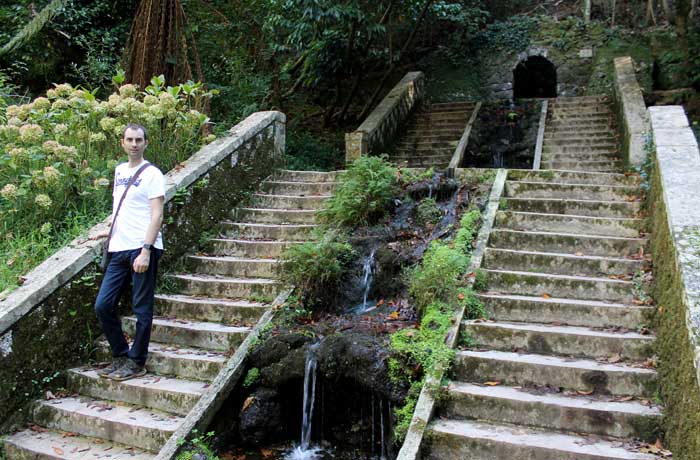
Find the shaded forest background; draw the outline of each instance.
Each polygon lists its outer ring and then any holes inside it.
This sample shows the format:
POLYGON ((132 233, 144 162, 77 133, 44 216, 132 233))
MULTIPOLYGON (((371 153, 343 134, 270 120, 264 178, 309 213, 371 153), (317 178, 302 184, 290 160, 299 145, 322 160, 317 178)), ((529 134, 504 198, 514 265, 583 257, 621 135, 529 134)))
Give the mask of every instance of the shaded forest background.
MULTIPOLYGON (((214 131, 222 131, 256 110, 281 109, 290 116, 290 166, 329 170, 342 165, 342 133, 353 129, 398 78, 410 69, 419 68, 440 77, 456 72, 468 81, 470 71, 478 67, 479 49, 498 43, 501 50, 522 47, 541 19, 586 27, 584 17, 587 6, 585 1, 406 0, 347 0, 340 2, 325 0, 13 0, 0 7, 0 92, 1 104, 17 103, 45 93, 55 83, 70 82, 105 96, 115 90, 111 78, 123 69, 127 79, 144 87, 152 75, 164 74, 169 85, 191 79, 205 81, 207 88, 219 91, 209 109, 214 131)), ((591 21, 611 34, 623 32, 641 37, 651 31, 665 31, 669 47, 659 57, 659 63, 675 67, 663 89, 700 87, 699 41, 697 0, 608 0, 590 4, 591 21)))

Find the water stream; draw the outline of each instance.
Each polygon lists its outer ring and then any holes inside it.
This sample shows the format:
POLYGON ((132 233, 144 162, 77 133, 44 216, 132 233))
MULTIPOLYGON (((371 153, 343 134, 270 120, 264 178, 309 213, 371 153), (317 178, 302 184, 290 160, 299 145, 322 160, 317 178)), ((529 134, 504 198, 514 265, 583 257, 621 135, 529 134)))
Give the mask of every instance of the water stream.
POLYGON ((316 352, 321 342, 317 342, 309 347, 306 355, 305 372, 303 387, 303 412, 301 436, 301 443, 290 454, 286 456, 286 460, 316 460, 320 458, 322 453, 322 449, 310 446, 310 442, 312 427, 313 414, 316 396, 317 359, 316 352))
POLYGON ((363 262, 363 273, 360 287, 363 293, 363 302, 352 309, 355 314, 363 314, 375 308, 376 303, 374 302, 368 301, 368 297, 371 290, 374 277, 375 261, 375 256, 376 248, 373 248, 368 256, 363 262))

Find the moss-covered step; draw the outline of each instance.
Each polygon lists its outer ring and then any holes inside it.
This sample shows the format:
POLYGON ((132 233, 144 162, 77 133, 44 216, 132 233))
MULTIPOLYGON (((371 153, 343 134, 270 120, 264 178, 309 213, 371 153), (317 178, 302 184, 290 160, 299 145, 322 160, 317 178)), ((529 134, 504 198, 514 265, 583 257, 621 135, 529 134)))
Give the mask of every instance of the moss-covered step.
POLYGON ((536 318, 538 323, 554 323, 588 327, 605 328, 621 327, 635 330, 649 323, 655 307, 631 305, 593 300, 589 300, 510 294, 493 293, 485 292, 478 295, 485 307, 489 318, 501 321, 526 322, 536 318))
POLYGON ((549 120, 546 123, 546 130, 560 132, 567 131, 582 132, 588 130, 598 130, 607 128, 614 129, 614 119, 571 119, 559 118, 561 119, 549 120))
POLYGON ((564 395, 533 389, 516 388, 504 385, 487 386, 451 381, 448 390, 448 394, 442 414, 453 419, 471 419, 523 426, 622 438, 637 438, 653 443, 659 435, 661 412, 658 407, 645 405, 638 401, 617 401, 595 395, 564 395))
POLYGON ((489 269, 495 269, 568 275, 577 275, 599 277, 604 277, 612 275, 630 275, 643 268, 643 261, 632 259, 556 253, 552 252, 545 252, 491 248, 486 249, 482 267, 489 269))
POLYGON ((548 355, 573 356, 593 359, 604 358, 618 361, 627 360, 640 362, 652 355, 653 336, 640 334, 635 332, 623 332, 582 327, 521 323, 494 322, 472 320, 461 323, 464 333, 474 343, 486 348, 503 351, 511 351, 515 350, 548 355))
POLYGON ((180 274, 176 275, 168 275, 180 288, 180 293, 187 295, 225 298, 232 299, 248 299, 257 301, 270 302, 276 297, 282 287, 278 281, 264 278, 242 278, 220 277, 211 275, 195 274, 180 274))
POLYGON ((591 105, 608 104, 610 101, 609 97, 604 95, 594 95, 590 96, 564 97, 557 98, 550 100, 550 104, 556 105, 578 107, 591 105))
MULTIPOLYGON (((220 351, 183 347, 183 345, 159 343, 151 341, 149 345, 149 351, 146 366, 148 372, 160 375, 167 375, 192 380, 213 381, 227 360, 225 353, 220 351)), ((98 358, 106 362, 111 360, 111 352, 107 341, 103 341, 98 344, 98 358)))
POLYGON ((415 115, 414 119, 416 123, 441 121, 452 122, 461 122, 466 123, 471 114, 469 111, 430 111, 428 112, 420 112, 415 115))
POLYGON ((511 294, 533 296, 549 296, 557 298, 610 301, 616 303, 633 304, 637 299, 638 292, 633 282, 614 278, 608 278, 585 276, 565 275, 507 270, 485 270, 487 277, 487 286, 490 291, 511 294))
POLYGON ((532 251, 551 252, 597 256, 624 257, 638 255, 648 244, 648 238, 630 238, 593 235, 575 234, 568 232, 550 232, 497 229, 493 230, 489 236, 489 246, 494 248, 517 249, 527 248, 532 251))
POLYGON ((396 157, 409 156, 426 156, 445 155, 449 155, 453 153, 455 147, 448 146, 448 147, 435 148, 423 147, 399 148, 395 149, 394 154, 396 157))
POLYGON ((67 374, 70 389, 80 394, 100 399, 127 403, 164 411, 184 416, 191 410, 209 385, 207 382, 173 378, 148 374, 142 377, 120 382, 109 379, 100 378, 92 368, 70 369, 67 374))
POLYGON ((301 241, 276 241, 250 240, 231 238, 213 238, 207 242, 207 253, 211 255, 254 258, 270 258, 275 259, 281 257, 283 252, 293 246, 301 243, 301 241))
POLYGON ((607 143, 602 143, 587 145, 574 145, 570 144, 564 145, 552 145, 544 144, 542 152, 542 156, 550 156, 560 154, 579 154, 596 153, 614 155, 619 153, 618 146, 616 143, 606 142, 607 143))
POLYGON ((248 258, 229 256, 214 256, 192 255, 187 257, 188 267, 192 272, 236 277, 257 278, 278 278, 277 270, 279 265, 278 259, 264 258, 248 258))
POLYGON ((92 460, 109 455, 109 460, 152 460, 156 459, 156 454, 134 447, 102 440, 95 443, 96 439, 82 436, 65 436, 65 432, 24 430, 13 434, 4 439, 4 444, 7 460, 92 460))
POLYGON ((598 161, 560 161, 556 160, 552 161, 543 158, 541 165, 543 169, 563 169, 577 171, 613 172, 617 172, 623 169, 623 165, 622 161, 610 161, 606 160, 598 161))
POLYGON ((396 144, 396 149, 425 149, 448 148, 454 149, 457 145, 459 141, 459 137, 451 139, 439 140, 419 138, 409 140, 404 138, 396 144))
POLYGON ((274 195, 268 194, 256 193, 251 196, 251 207, 256 208, 278 209, 301 210, 317 210, 322 209, 326 200, 333 195, 300 196, 292 195, 274 195))
POLYGON ((608 162, 615 163, 620 161, 617 151, 609 152, 589 152, 579 152, 549 153, 543 154, 543 160, 551 163, 564 162, 578 162, 582 163, 595 162, 608 162))
MULTIPOLYGON (((155 342, 175 344, 190 347, 223 351, 228 351, 240 345, 253 328, 244 326, 229 326, 218 323, 190 321, 178 319, 153 318, 151 333, 151 340, 155 342)), ((123 317, 122 322, 123 330, 133 338, 136 328, 136 317, 123 317)))
POLYGON ((578 233, 588 235, 608 236, 634 238, 639 237, 642 232, 645 223, 643 219, 633 218, 624 218, 581 216, 527 212, 498 211, 495 220, 495 227, 517 230, 578 233))
POLYGON ((524 459, 531 460, 658 460, 657 456, 650 454, 643 454, 626 448, 623 441, 603 439, 592 435, 585 436, 503 425, 499 425, 476 421, 437 419, 428 426, 427 441, 421 458, 428 460, 465 460, 524 459))
POLYGON ((259 192, 270 194, 283 195, 310 196, 324 196, 331 195, 337 186, 337 182, 320 182, 284 181, 278 179, 265 181, 261 184, 259 192))
POLYGON ((86 397, 69 397, 37 402, 33 411, 33 421, 40 426, 54 430, 72 433, 79 433, 84 436, 135 446, 157 453, 164 444, 181 424, 184 418, 180 416, 147 408, 125 404, 118 404, 86 397))
POLYGON ((562 391, 571 391, 588 393, 592 391, 596 394, 625 397, 630 396, 645 398, 654 398, 657 387, 657 374, 653 369, 632 366, 622 363, 612 364, 589 360, 505 351, 489 351, 463 350, 457 352, 451 371, 452 378, 459 381, 481 383, 497 381, 510 386, 548 387, 562 391))
POLYGON ((343 174, 343 171, 332 171, 328 172, 308 171, 284 170, 276 170, 272 176, 272 180, 276 180, 284 182, 337 182, 338 178, 343 174))
POLYGON ((174 317, 185 320, 217 322, 228 324, 255 324, 271 305, 266 303, 247 300, 220 299, 209 297, 200 297, 177 294, 156 294, 155 299, 157 316, 174 317))
POLYGON ((591 139, 596 139, 617 140, 611 129, 607 128, 600 128, 593 130, 588 130, 584 132, 572 131, 546 130, 544 136, 545 142, 555 142, 572 141, 590 142, 591 139))
POLYGON ((571 199, 590 200, 609 201, 635 201, 640 195, 639 188, 635 185, 622 185, 578 184, 549 182, 545 180, 540 182, 536 181, 523 181, 525 180, 514 181, 508 180, 505 184, 505 195, 508 197, 520 198, 571 199))
POLYGON ((416 125, 418 126, 413 126, 406 129, 405 134, 406 138, 414 138, 426 136, 428 137, 447 138, 451 139, 454 136, 460 137, 464 130, 464 126, 460 127, 451 127, 429 126, 416 125))
POLYGON ((223 223, 226 236, 244 239, 279 240, 292 241, 306 241, 312 238, 313 232, 318 226, 314 224, 277 224, 247 223, 233 222, 229 221, 223 223))
POLYGON ((636 174, 603 173, 559 170, 536 171, 526 170, 509 170, 508 175, 508 181, 544 182, 563 184, 615 185, 620 186, 629 186, 631 191, 641 183, 641 177, 636 174))
POLYGON ((607 121, 612 118, 612 114, 608 112, 592 112, 578 111, 574 109, 570 110, 556 110, 548 111, 548 121, 557 121, 566 120, 566 121, 577 120, 607 121))
POLYGON ((506 198, 501 203, 501 209, 506 210, 520 212, 535 212, 545 214, 560 214, 599 217, 622 217, 633 218, 638 216, 642 208, 642 203, 637 201, 632 202, 564 199, 530 198, 506 198))
POLYGON ((243 208, 239 208, 234 211, 235 219, 241 222, 254 223, 289 224, 315 224, 317 210, 292 209, 283 209, 243 208))

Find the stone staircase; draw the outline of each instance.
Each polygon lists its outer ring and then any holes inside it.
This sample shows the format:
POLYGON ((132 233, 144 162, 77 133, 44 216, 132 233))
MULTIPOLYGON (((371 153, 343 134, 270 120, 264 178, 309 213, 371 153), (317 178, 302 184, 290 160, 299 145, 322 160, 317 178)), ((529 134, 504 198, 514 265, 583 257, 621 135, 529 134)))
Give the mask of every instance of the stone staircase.
MULTIPOLYGON (((193 254, 187 257, 188 273, 170 275, 178 293, 161 293, 156 295, 156 314, 154 318, 146 377, 120 382, 99 378, 92 366, 68 370, 69 395, 54 399, 37 401, 33 408, 31 428, 6 437, 4 443, 8 459, 36 459, 153 458, 207 389, 236 347, 242 342, 282 289, 275 272, 281 252, 291 245, 309 239, 316 213, 334 190, 336 173, 280 171, 262 183, 259 193, 253 194, 250 207, 236 209, 234 220, 224 223, 226 231, 221 237, 210 240, 209 254, 193 254)), ((134 317, 125 317, 122 322, 126 333, 132 334, 135 324, 134 317)), ((105 353, 109 350, 105 342, 100 345, 105 353)))
POLYGON ((425 105, 413 115, 407 125, 404 133, 396 145, 390 160, 403 167, 434 167, 440 169, 446 168, 450 162, 468 121, 474 109, 476 104, 471 102, 452 102, 450 103, 436 103, 425 105))
POLYGON ((610 172, 619 171, 622 166, 619 156, 619 143, 616 135, 615 118, 608 97, 590 97, 560 98, 552 100, 549 106, 544 138, 541 168, 546 169, 610 172))
MULTIPOLYGON (((462 332, 466 342, 457 355, 444 401, 428 427, 421 457, 426 460, 491 460, 502 459, 535 460, 650 460, 658 457, 640 450, 638 440, 654 443, 657 438, 662 409, 653 402, 656 392, 656 371, 649 365, 654 338, 644 326, 653 308, 642 301, 642 287, 632 276, 643 268, 643 249, 647 243, 641 211, 639 178, 607 172, 617 166, 616 160, 589 160, 589 151, 583 147, 587 132, 598 132, 593 129, 571 134, 571 144, 562 141, 557 154, 550 148, 546 165, 572 168, 568 171, 510 171, 482 264, 487 276, 487 290, 479 295, 490 319, 463 321, 462 332)), ((599 126, 594 111, 601 110, 602 99, 578 98, 567 101, 556 101, 553 119, 559 128, 585 111, 611 140, 608 107, 599 126)), ((560 128, 548 139, 565 139, 560 128)))

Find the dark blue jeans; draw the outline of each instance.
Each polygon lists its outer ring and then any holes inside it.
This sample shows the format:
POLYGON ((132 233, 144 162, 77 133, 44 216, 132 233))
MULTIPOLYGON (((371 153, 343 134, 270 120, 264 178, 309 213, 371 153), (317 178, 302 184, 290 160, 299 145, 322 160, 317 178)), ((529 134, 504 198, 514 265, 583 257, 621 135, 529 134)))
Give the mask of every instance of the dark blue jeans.
POLYGON ((145 365, 148 352, 153 314, 155 282, 159 259, 163 251, 154 248, 151 252, 149 267, 145 273, 136 273, 133 269, 133 262, 140 253, 141 249, 113 252, 111 259, 107 268, 95 303, 96 314, 111 348, 113 357, 120 357, 127 356, 141 366, 145 365), (132 309, 137 321, 131 349, 124 337, 120 321, 117 315, 117 306, 124 290, 132 283, 132 309))

